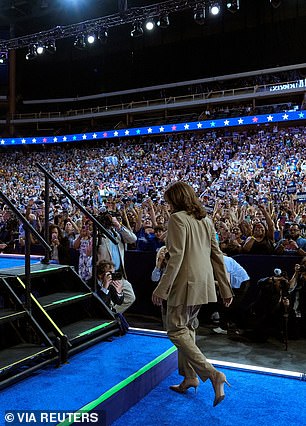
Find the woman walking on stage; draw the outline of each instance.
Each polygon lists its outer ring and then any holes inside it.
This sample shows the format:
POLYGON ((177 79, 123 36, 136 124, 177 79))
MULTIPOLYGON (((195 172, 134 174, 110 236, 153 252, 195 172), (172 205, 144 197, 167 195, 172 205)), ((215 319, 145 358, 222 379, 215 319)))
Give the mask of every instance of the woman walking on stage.
POLYGON ((179 374, 185 378, 182 383, 170 387, 174 392, 185 393, 190 386, 196 389, 199 384, 198 375, 204 383, 209 378, 215 391, 214 407, 224 399, 224 383, 227 383, 225 375, 214 368, 207 360, 195 343, 195 330, 198 325, 197 316, 201 305, 217 301, 215 285, 216 279, 223 302, 228 307, 231 303, 233 294, 227 276, 222 253, 219 248, 213 223, 206 215, 205 211, 192 188, 181 180, 172 184, 166 189, 164 197, 170 207, 171 215, 169 220, 166 244, 170 256, 164 273, 152 296, 152 300, 155 305, 161 305, 163 300, 167 300, 167 312, 166 319, 168 336, 178 350, 178 366, 179 374))

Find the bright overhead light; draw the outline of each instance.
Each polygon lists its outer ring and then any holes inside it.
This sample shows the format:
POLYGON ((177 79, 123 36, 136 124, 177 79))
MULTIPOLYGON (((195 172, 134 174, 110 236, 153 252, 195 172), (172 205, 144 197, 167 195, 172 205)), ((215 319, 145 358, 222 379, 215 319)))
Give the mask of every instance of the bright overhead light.
POLYGON ((216 2, 212 4, 210 8, 211 14, 214 15, 214 16, 219 14, 220 10, 220 4, 217 2, 216 2))
POLYGON ((38 43, 36 47, 36 51, 38 55, 39 55, 43 54, 45 49, 44 50, 44 45, 42 43, 38 43))
POLYGON ((145 24, 145 28, 149 31, 152 31, 154 29, 155 25, 154 21, 152 19, 148 19, 150 20, 147 20, 145 24))
POLYGON ((88 44, 93 44, 95 42, 96 38, 95 34, 93 33, 87 35, 87 40, 88 44))

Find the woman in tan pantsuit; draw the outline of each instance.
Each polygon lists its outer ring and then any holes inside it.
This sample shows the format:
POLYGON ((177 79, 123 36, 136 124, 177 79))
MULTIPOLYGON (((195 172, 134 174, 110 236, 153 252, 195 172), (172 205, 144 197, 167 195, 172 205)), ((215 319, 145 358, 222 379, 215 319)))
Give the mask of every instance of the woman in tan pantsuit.
POLYGON ((195 329, 198 323, 197 316, 201 305, 217 301, 215 283, 216 281, 225 305, 229 306, 232 301, 232 290, 228 281, 222 253, 219 248, 216 238, 216 233, 212 221, 206 217, 206 213, 192 188, 186 183, 179 181, 170 185, 165 192, 165 201, 170 205, 171 215, 169 220, 166 244, 170 256, 164 273, 152 296, 153 304, 161 305, 162 300, 167 300, 167 334, 178 350, 178 364, 179 374, 185 378, 181 384, 172 386, 169 388, 179 393, 185 393, 189 387, 197 388, 199 382, 197 375, 204 381, 210 379, 215 392, 214 407, 224 399, 224 383, 227 383, 225 375, 214 368, 207 360, 195 343, 195 329))

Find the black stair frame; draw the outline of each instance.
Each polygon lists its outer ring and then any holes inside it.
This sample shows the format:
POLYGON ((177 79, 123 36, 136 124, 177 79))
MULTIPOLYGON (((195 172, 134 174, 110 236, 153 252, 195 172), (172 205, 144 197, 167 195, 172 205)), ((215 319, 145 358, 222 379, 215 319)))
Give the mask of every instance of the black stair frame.
POLYGON ((2 288, 9 296, 10 301, 18 306, 18 310, 9 312, 9 309, 6 315, 0 316, 0 324, 11 323, 13 327, 14 321, 21 321, 26 319, 33 329, 35 333, 46 346, 44 349, 39 345, 35 346, 34 344, 20 344, 9 347, 5 350, 1 350, 2 357, 6 351, 10 353, 11 358, 4 356, 8 361, 7 365, 1 364, 0 375, 0 389, 12 384, 21 379, 26 377, 30 374, 46 365, 54 362, 56 365, 60 365, 60 351, 54 346, 52 342, 29 311, 24 306, 22 302, 10 286, 9 286, 4 277, 0 277, 0 284, 2 288), (21 369, 29 363, 34 364, 23 370, 21 369), (16 352, 23 353, 16 357, 16 352), (5 377, 1 380, 1 376, 5 377))
MULTIPOLYGON (((63 265, 52 265, 51 275, 52 274, 56 274, 59 270, 67 271, 75 276, 75 280, 79 282, 86 292, 87 293, 83 293, 84 299, 89 301, 92 300, 106 312, 111 323, 101 335, 101 331, 92 332, 87 334, 84 329, 84 336, 79 336, 76 341, 76 337, 70 338, 70 336, 63 332, 62 327, 57 321, 52 318, 52 311, 55 309, 59 309, 68 305, 75 303, 75 301, 63 300, 62 303, 55 306, 43 306, 40 302, 39 297, 35 297, 31 292, 32 305, 33 311, 36 315, 36 320, 42 322, 41 314, 51 327, 54 335, 57 337, 57 342, 54 342, 61 355, 61 364, 66 363, 70 355, 80 351, 100 341, 107 339, 112 335, 120 333, 120 323, 111 310, 97 294, 93 292, 89 286, 83 281, 71 266, 63 265), (40 313, 38 316, 34 306, 38 309, 40 313), (88 336, 91 336, 89 340, 88 336)), ((40 276, 49 275, 48 269, 51 265, 43 265, 44 270, 38 270, 32 271, 32 279, 34 279, 36 272, 40 276)), ((24 275, 23 273, 18 275, 12 274, 9 279, 16 279, 20 286, 25 290, 25 285, 22 279, 24 275)), ((37 269, 37 265, 31 265, 32 269, 37 269)), ((82 300, 79 297, 79 302, 82 300)))
MULTIPOLYGON (((120 331, 120 321, 114 314, 96 294, 97 288, 96 266, 97 260, 98 231, 111 240, 114 244, 118 244, 112 234, 92 215, 60 184, 56 180, 44 167, 37 163, 36 165, 45 177, 45 218, 44 239, 21 213, 17 209, 2 191, 0 191, 0 196, 23 224, 25 231, 25 267, 24 271, 25 283, 17 276, 25 291, 25 303, 23 304, 25 313, 32 324, 51 344, 50 351, 56 353, 56 357, 52 357, 42 363, 32 366, 26 370, 0 382, 0 388, 8 385, 14 382, 59 357, 61 363, 67 362, 68 354, 84 349, 90 345, 107 338, 120 331), (91 297, 96 298, 103 306, 113 319, 112 324, 107 332, 101 335, 95 332, 95 326, 88 334, 93 334, 92 339, 86 341, 85 337, 80 339, 78 345, 72 348, 67 336, 56 325, 43 307, 35 298, 31 292, 30 236, 31 233, 42 245, 45 249, 45 257, 42 263, 48 265, 50 258, 51 248, 47 241, 49 241, 49 210, 50 206, 49 199, 49 189, 50 181, 73 202, 85 216, 93 222, 93 245, 92 274, 94 286, 93 292, 91 297), (32 301, 36 305, 57 331, 56 343, 52 343, 48 336, 40 327, 37 321, 32 315, 32 301)), ((18 313, 12 313, 12 320, 17 314, 20 318, 23 314, 22 311, 18 313)), ((10 315, 5 315, 2 320, 9 320, 10 315)), ((15 295, 21 304, 23 303, 15 295)))

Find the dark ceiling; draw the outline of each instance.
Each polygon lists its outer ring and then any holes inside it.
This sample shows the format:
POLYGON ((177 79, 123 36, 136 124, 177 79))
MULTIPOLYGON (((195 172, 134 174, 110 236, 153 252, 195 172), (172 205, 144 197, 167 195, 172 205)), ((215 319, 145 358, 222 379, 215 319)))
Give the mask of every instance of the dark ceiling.
MULTIPOLYGON (((170 27, 166 29, 157 28, 151 33, 136 39, 130 37, 130 24, 110 28, 107 45, 80 51, 73 47, 73 39, 58 40, 56 55, 44 55, 32 61, 25 61, 26 49, 17 49, 16 77, 17 92, 23 99, 76 96, 200 78, 305 62, 306 40, 306 0, 283 0, 278 8, 273 8, 268 0, 240 0, 240 10, 234 14, 226 10, 224 0, 222 13, 217 17, 207 16, 207 24, 198 26, 194 21, 192 9, 170 14, 170 27)), ((67 25, 117 13, 122 0, 21 0, 1 0, 0 5, 0 30, 8 37, 9 31, 17 37, 53 28, 59 25, 67 25)), ((129 8, 145 6, 164 2, 158 1, 126 0, 129 8)))

